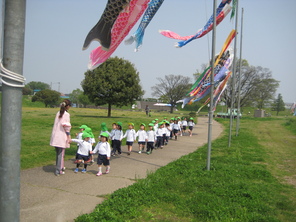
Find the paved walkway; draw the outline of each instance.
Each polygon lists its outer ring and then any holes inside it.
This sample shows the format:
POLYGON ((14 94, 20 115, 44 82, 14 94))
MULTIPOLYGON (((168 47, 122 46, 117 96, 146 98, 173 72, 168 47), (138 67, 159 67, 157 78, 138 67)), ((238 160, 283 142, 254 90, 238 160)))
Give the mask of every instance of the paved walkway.
MULTIPOLYGON (((147 174, 185 155, 194 151, 199 147, 207 143, 208 137, 208 118, 204 117, 199 117, 198 122, 193 131, 194 133, 192 137, 187 136, 179 137, 177 141, 171 140, 168 145, 162 149, 157 149, 150 155, 136 153, 138 146, 136 143, 133 147, 134 151, 130 156, 126 156, 127 146, 122 146, 123 154, 119 157, 112 157, 110 174, 97 177, 97 165, 89 166, 87 174, 79 173, 75 174, 73 171, 75 167, 72 160, 65 161, 66 170, 66 174, 58 177, 54 176, 54 165, 45 166, 21 171, 21 209, 20 213, 21 217, 21 222, 59 222, 72 221, 79 215, 92 212, 96 205, 100 203, 104 200, 103 195, 111 193, 120 188, 126 187, 134 183, 136 178, 145 178, 147 174)), ((214 121, 212 133, 212 140, 216 139, 221 133, 223 129, 221 125, 214 121)))

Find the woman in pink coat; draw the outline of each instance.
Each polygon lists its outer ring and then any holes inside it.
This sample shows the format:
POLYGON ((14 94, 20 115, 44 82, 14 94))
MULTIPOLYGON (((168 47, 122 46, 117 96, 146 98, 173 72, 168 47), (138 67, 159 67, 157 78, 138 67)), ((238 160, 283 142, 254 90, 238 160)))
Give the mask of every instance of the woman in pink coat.
POLYGON ((69 107, 70 109, 71 104, 70 100, 66 99, 60 104, 60 110, 56 115, 55 119, 51 136, 50 145, 51 146, 55 147, 56 153, 56 168, 55 175, 58 176, 61 174, 64 174, 64 159, 65 149, 70 147, 70 146, 69 142, 71 138, 70 133, 71 128, 70 119, 70 114, 68 113, 69 107))

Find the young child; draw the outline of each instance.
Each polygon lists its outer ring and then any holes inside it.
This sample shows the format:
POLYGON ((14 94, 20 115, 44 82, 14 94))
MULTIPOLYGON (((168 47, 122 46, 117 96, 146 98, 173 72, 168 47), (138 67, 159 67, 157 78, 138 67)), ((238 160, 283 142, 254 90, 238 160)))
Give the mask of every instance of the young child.
POLYGON ((170 120, 170 130, 171 128, 170 135, 170 139, 174 138, 173 137, 173 128, 174 120, 173 116, 170 120))
MULTIPOLYGON (((81 125, 79 128, 79 133, 76 133, 76 139, 83 140, 82 137, 83 132, 87 127, 87 125, 81 125)), ((76 158, 77 160, 77 152, 79 148, 79 143, 77 143, 77 147, 75 160, 76 158)))
POLYGON ((138 130, 136 135, 138 138, 139 151, 138 152, 139 154, 144 151, 145 146, 147 137, 147 132, 146 134, 145 127, 146 126, 143 122, 140 126, 140 129, 138 130))
POLYGON ((156 135, 154 129, 154 125, 155 124, 151 123, 149 125, 149 131, 147 131, 147 152, 146 150, 147 155, 151 154, 154 148, 154 144, 156 141, 156 135))
POLYGON ((79 170, 79 167, 81 163, 84 163, 84 168, 82 171, 82 173, 86 173, 87 167, 87 163, 90 162, 90 154, 92 150, 91 142, 90 144, 89 141, 91 137, 91 136, 89 133, 85 132, 83 132, 82 136, 82 140, 78 139, 74 139, 70 140, 70 142, 74 142, 79 144, 79 147, 76 156, 76 163, 77 163, 76 167, 74 171, 76 174, 79 170))
POLYGON ((115 123, 112 123, 112 129, 109 135, 109 136, 111 139, 111 148, 113 148, 113 143, 114 139, 115 131, 117 128, 117 123, 113 122, 115 123))
POLYGON ((111 152, 110 145, 108 142, 109 133, 104 132, 100 134, 100 142, 98 142, 95 148, 92 153, 98 153, 97 163, 98 165, 98 174, 97 172, 96 176, 101 176, 102 174, 102 166, 103 164, 106 168, 105 174, 108 174, 110 171, 110 158, 111 152))
POLYGON ((171 134, 172 129, 171 131, 170 123, 167 121, 164 122, 165 124, 164 130, 165 128, 164 132, 165 131, 164 145, 167 145, 171 134))
POLYGON ((101 133, 106 132, 110 137, 110 134, 107 127, 105 122, 104 122, 102 123, 101 124, 101 130, 100 134, 103 134, 101 133))
POLYGON ((181 117, 177 117, 178 123, 180 128, 179 131, 180 136, 182 136, 182 129, 181 131, 182 127, 181 117))
MULTIPOLYGON (((82 136, 83 132, 87 127, 87 125, 81 125, 79 128, 79 133, 76 133, 76 139, 82 140, 82 136)), ((78 144, 77 145, 78 147, 78 144)))
POLYGON ((122 127, 122 123, 121 122, 117 122, 116 124, 116 128, 112 135, 109 137, 113 138, 113 145, 112 156, 115 156, 116 154, 116 150, 120 156, 121 154, 121 141, 123 137, 122 127))
POLYGON ((188 122, 188 127, 189 127, 188 131, 190 135, 191 138, 192 134, 193 126, 195 125, 193 117, 190 117, 189 121, 188 122))
POLYGON ((178 119, 175 119, 174 122, 173 127, 172 125, 173 135, 175 138, 175 140, 177 140, 177 136, 180 130, 181 130, 180 126, 178 122, 178 119))
MULTIPOLYGON (((91 144, 92 148, 93 151, 94 145, 96 142, 94 136, 94 135, 91 128, 90 127, 86 127, 88 128, 85 128, 85 132, 86 132, 91 136, 88 142, 91 144)), ((94 156, 90 155, 90 160, 91 164, 94 163, 93 157, 94 156)))
POLYGON ((165 134, 165 131, 163 122, 160 122, 158 128, 156 132, 156 148, 160 148, 162 149, 163 147, 164 139, 163 135, 165 134))
POLYGON ((128 148, 127 156, 128 155, 130 155, 132 150, 133 143, 136 139, 136 131, 134 129, 134 125, 133 123, 129 123, 128 126, 128 128, 125 133, 123 137, 124 138, 126 138, 126 144, 128 148))
POLYGON ((186 129, 188 124, 187 122, 187 118, 185 117, 184 117, 181 123, 182 127, 182 134, 185 136, 186 129))

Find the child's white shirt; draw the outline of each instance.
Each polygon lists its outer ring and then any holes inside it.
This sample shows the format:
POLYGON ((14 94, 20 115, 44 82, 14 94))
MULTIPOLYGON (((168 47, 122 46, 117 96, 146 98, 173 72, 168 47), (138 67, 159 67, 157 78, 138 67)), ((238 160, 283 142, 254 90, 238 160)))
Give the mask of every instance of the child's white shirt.
POLYGON ((78 148, 77 153, 81 155, 88 156, 90 151, 92 151, 92 147, 91 143, 90 143, 87 141, 76 139, 72 139, 73 142, 78 143, 78 148))
POLYGON ((179 124, 178 123, 174 123, 173 125, 173 129, 176 130, 180 130, 181 129, 179 124))
POLYGON ((79 132, 76 137, 76 139, 82 140, 82 136, 83 132, 79 132))
POLYGON ((182 126, 187 126, 188 125, 186 120, 183 120, 182 122, 182 126))
POLYGON ((166 136, 170 136, 171 130, 170 126, 166 127, 165 128, 166 132, 165 130, 166 133, 166 136))
POLYGON ((147 131, 147 141, 150 142, 154 142, 156 139, 156 134, 154 130, 151 130, 147 131))
POLYGON ((158 128, 156 132, 156 136, 158 137, 159 136, 163 136, 163 134, 167 134, 166 133, 165 129, 166 130, 165 128, 158 128))
POLYGON ((123 134, 122 130, 115 129, 117 130, 114 131, 114 135, 113 140, 122 140, 123 138, 123 134))
POLYGON ((136 135, 138 138, 138 142, 145 142, 147 138, 147 134, 145 130, 140 129, 140 131, 139 129, 136 135))
POLYGON ((194 126, 196 124, 192 121, 189 121, 188 124, 188 126, 194 126))
POLYGON ((102 155, 106 155, 108 157, 112 156, 111 155, 111 151, 110 144, 107 142, 100 142, 102 141, 98 142, 94 150, 92 151, 95 153, 102 155))
POLYGON ((114 140, 115 133, 116 129, 112 129, 109 135, 112 141, 113 140, 114 140))
POLYGON ((123 137, 124 138, 126 138, 126 141, 131 142, 135 141, 136 139, 136 131, 133 129, 130 129, 126 130, 126 131, 123 137))

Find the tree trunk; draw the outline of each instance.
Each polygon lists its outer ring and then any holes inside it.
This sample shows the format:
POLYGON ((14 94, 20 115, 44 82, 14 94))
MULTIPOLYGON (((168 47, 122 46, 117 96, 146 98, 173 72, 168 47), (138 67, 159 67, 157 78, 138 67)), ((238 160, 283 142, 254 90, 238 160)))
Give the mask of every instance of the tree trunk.
POLYGON ((170 113, 173 113, 173 110, 174 106, 172 104, 170 108, 170 113))
POLYGON ((111 117, 111 104, 109 102, 108 107, 108 117, 111 117))

